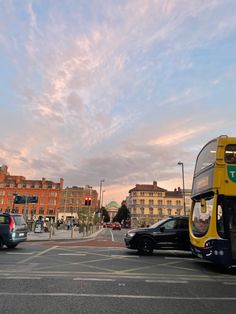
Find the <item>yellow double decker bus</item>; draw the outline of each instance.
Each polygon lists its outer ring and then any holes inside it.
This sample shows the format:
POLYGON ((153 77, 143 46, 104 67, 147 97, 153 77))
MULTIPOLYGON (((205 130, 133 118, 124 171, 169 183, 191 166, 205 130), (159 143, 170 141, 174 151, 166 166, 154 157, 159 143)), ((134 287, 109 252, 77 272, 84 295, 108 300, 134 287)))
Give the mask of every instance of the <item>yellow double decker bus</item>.
POLYGON ((189 222, 189 227, 191 246, 193 254, 227 268, 236 264, 236 137, 230 137, 224 135, 212 140, 205 145, 197 156, 193 178, 192 191, 192 203, 189 222))

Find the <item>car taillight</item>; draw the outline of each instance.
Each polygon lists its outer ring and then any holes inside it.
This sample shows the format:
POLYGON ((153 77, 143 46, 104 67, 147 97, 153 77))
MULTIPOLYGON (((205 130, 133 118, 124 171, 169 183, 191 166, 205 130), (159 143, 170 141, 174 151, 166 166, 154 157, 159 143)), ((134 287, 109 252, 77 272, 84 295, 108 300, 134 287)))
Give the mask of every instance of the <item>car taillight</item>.
POLYGON ((15 228, 15 223, 13 217, 10 216, 10 220, 9 227, 11 232, 13 232, 13 231, 15 228))

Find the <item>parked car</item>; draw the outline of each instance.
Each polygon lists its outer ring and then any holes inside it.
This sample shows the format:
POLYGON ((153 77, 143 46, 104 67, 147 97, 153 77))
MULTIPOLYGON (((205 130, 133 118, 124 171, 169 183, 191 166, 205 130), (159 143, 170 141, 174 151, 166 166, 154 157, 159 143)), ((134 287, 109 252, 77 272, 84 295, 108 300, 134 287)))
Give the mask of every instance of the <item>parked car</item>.
POLYGON ((142 228, 130 230, 127 233, 124 239, 127 248, 132 249, 137 249, 139 254, 152 254, 154 249, 173 249, 190 250, 190 244, 188 224, 188 217, 178 216, 173 217, 169 217, 156 223, 148 228, 142 228))
POLYGON ((13 248, 17 246, 19 243, 27 240, 27 236, 28 228, 26 223, 22 215, 18 214, 2 213, 0 213, 0 250, 5 245, 9 248, 13 248))
POLYGON ((118 222, 114 222, 112 225, 112 230, 121 230, 121 224, 118 222))
POLYGON ((111 222, 107 222, 103 224, 103 228, 111 228, 112 227, 112 223, 111 222))

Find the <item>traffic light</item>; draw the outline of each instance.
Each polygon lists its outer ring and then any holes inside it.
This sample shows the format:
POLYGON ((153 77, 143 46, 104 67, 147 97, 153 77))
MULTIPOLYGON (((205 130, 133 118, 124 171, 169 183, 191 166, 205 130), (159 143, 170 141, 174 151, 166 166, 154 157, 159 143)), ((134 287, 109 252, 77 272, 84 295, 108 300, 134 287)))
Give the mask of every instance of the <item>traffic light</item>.
POLYGON ((85 204, 86 206, 90 206, 91 204, 91 202, 92 198, 90 197, 85 197, 85 204))

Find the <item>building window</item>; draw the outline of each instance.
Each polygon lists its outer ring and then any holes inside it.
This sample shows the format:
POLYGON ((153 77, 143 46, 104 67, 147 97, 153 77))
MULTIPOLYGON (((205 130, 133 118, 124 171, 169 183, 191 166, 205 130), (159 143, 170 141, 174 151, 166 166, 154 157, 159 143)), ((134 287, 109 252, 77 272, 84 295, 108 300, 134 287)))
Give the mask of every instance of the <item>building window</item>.
POLYGON ((151 192, 150 191, 149 196, 153 196, 153 193, 151 192))
POLYGON ((137 210, 136 208, 135 208, 133 208, 133 214, 135 214, 136 216, 137 210))
POLYGON ((149 214, 152 215, 153 215, 153 208, 149 208, 149 214))
POLYGON ((54 215, 54 209, 49 209, 49 215, 54 215))
POLYGON ((171 215, 171 209, 167 209, 167 212, 170 217, 171 215))
POLYGON ((133 204, 136 205, 137 204, 137 200, 135 199, 133 199, 133 204))
POLYGON ((158 215, 161 216, 162 216, 162 208, 158 208, 158 215))
POLYGON ((140 209, 141 215, 144 215, 144 208, 142 208, 140 209))
POLYGON ((140 199, 140 204, 143 205, 145 204, 145 199, 140 199))
POLYGON ((171 206, 172 203, 171 200, 167 200, 167 205, 170 206, 171 206))
POLYGON ((39 215, 43 215, 44 214, 44 210, 43 207, 40 207, 39 211, 39 215))
POLYGON ((154 200, 152 199, 149 200, 149 205, 153 205, 154 204, 154 200))
POLYGON ((140 196, 144 196, 146 194, 144 192, 140 192, 140 196))
POLYGON ((56 200, 52 199, 49 199, 49 204, 52 205, 56 205, 56 200))
POLYGON ((162 193, 158 192, 157 195, 158 197, 162 197, 162 193))
POLYGON ((176 209, 176 214, 179 216, 181 213, 181 209, 176 209))
POLYGON ((180 200, 176 200, 176 206, 181 206, 181 201, 180 200))
POLYGON ((158 200, 158 205, 163 205, 163 201, 162 200, 158 200))

